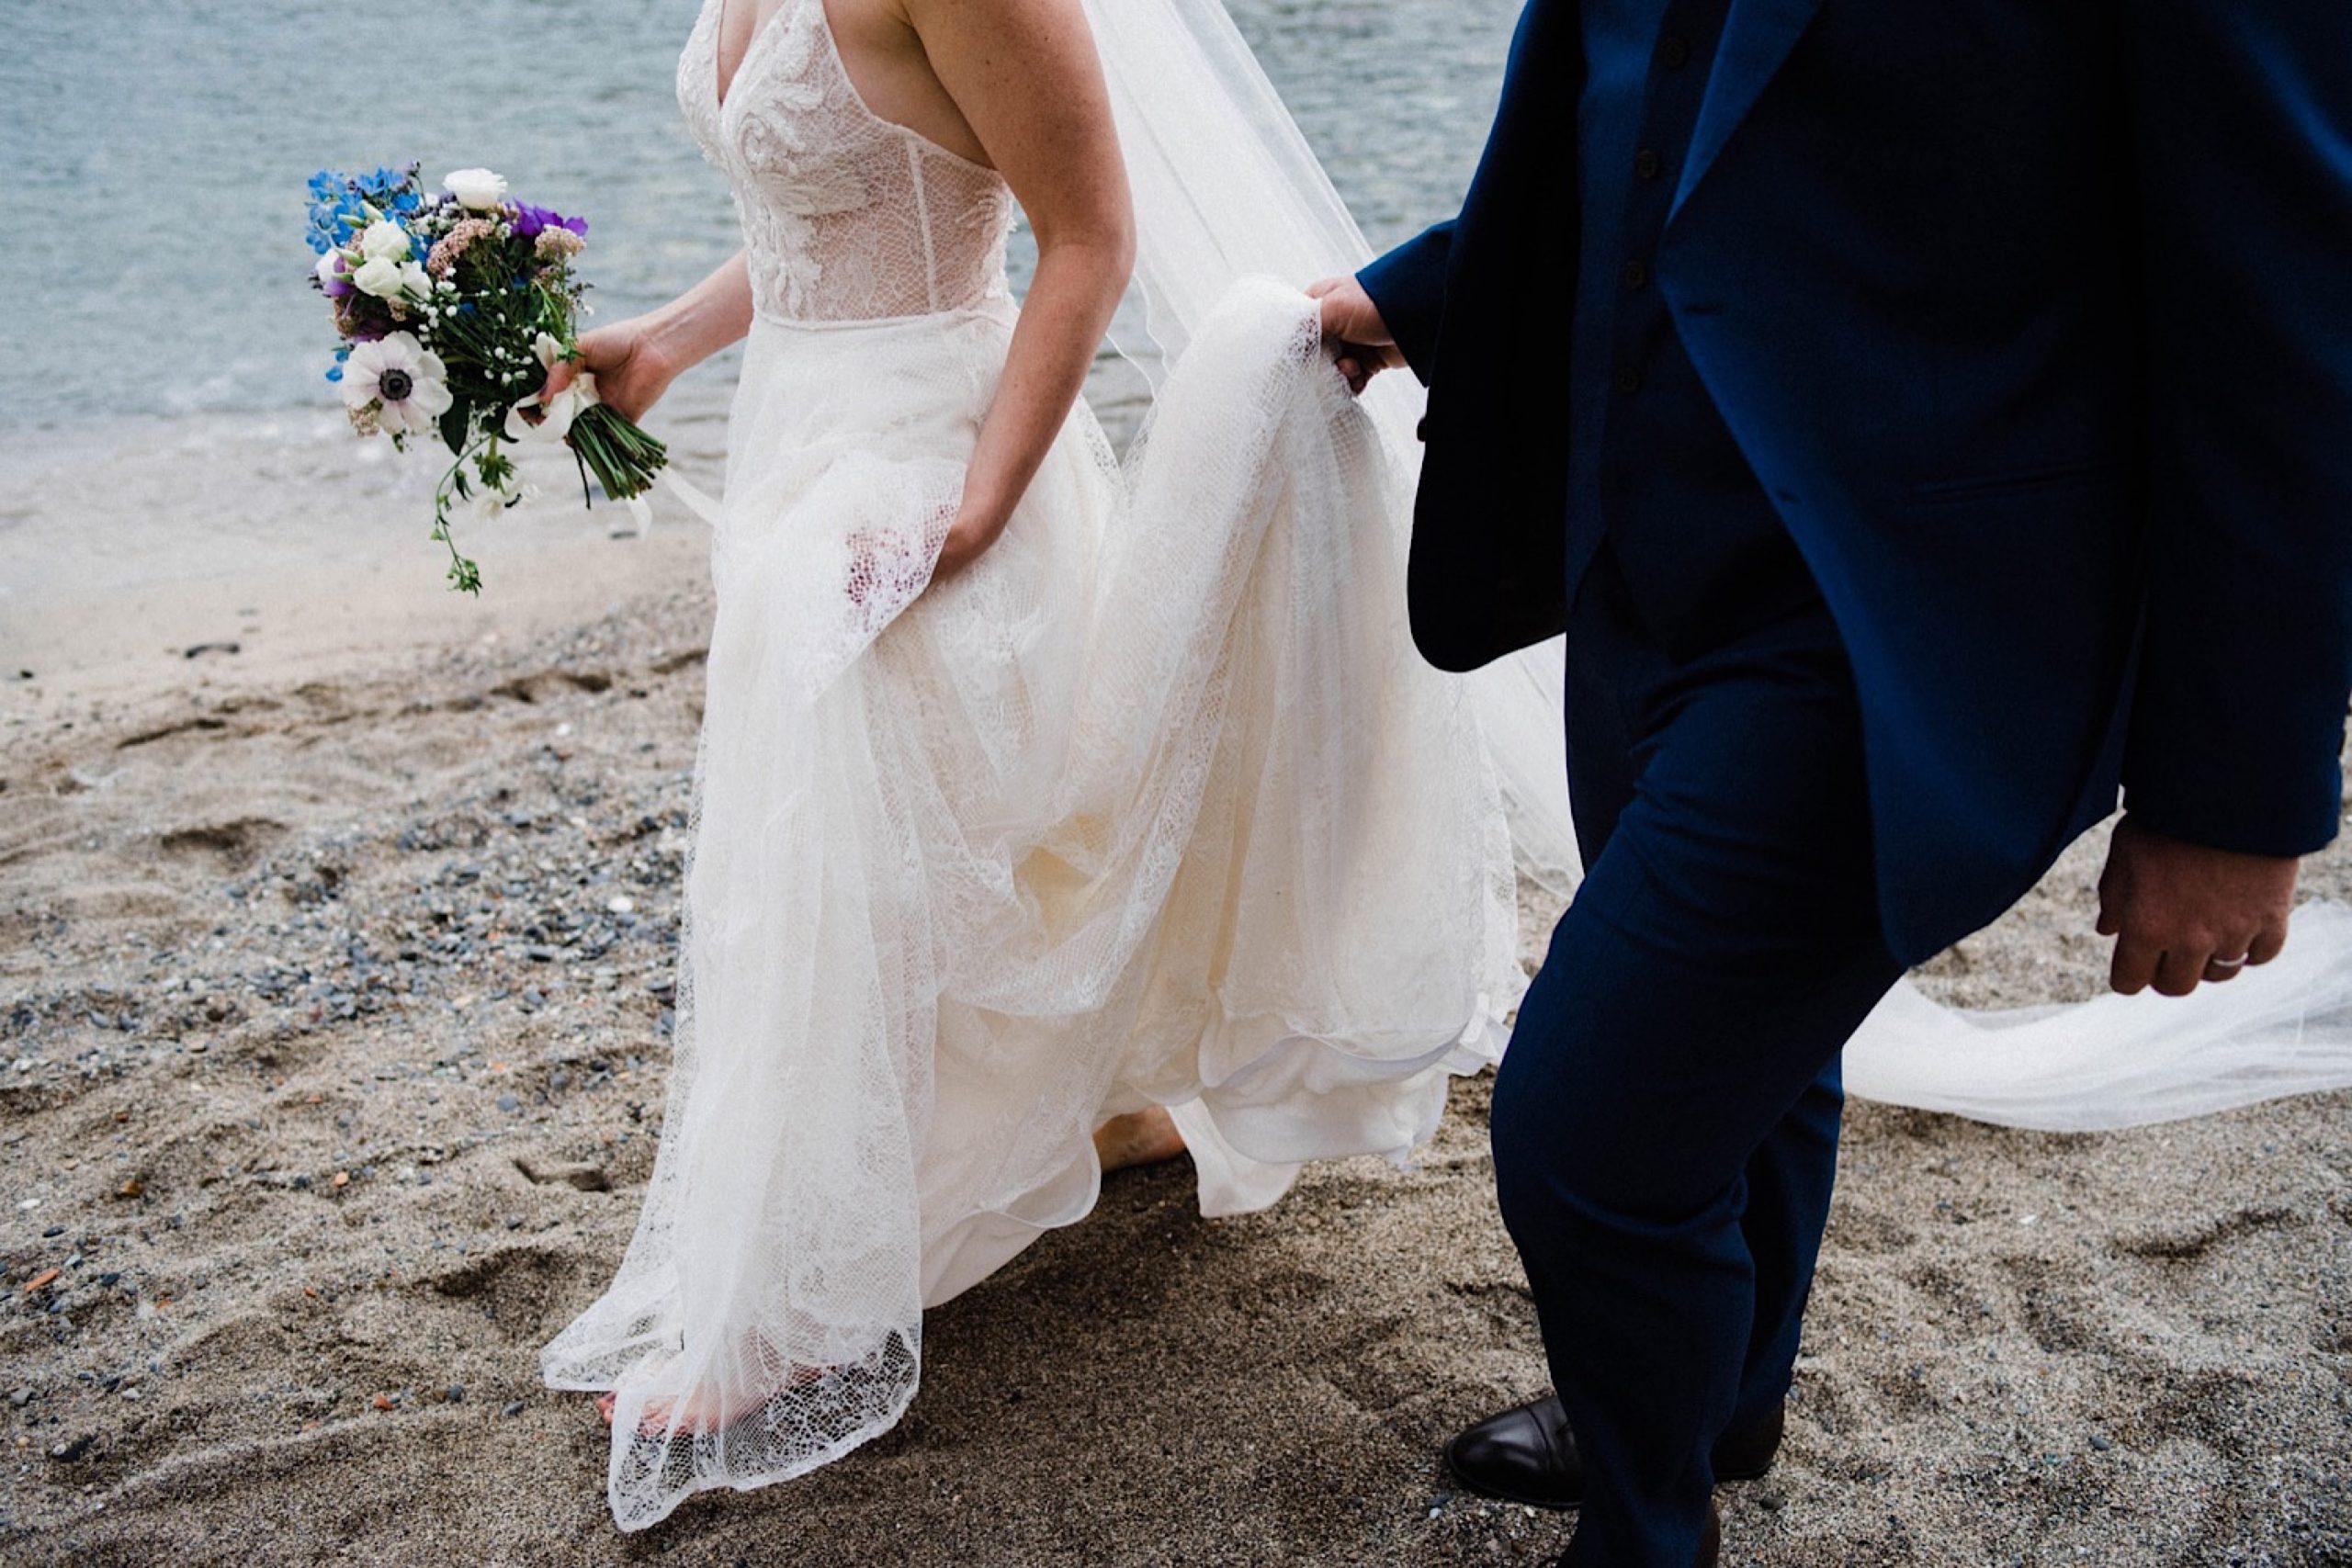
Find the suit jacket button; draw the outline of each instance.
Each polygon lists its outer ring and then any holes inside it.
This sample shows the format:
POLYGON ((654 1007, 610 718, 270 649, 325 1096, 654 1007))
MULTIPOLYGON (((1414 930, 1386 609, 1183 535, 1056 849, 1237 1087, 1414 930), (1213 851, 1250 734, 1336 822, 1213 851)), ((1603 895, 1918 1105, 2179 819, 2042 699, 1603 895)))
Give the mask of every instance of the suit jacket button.
POLYGON ((1614 389, 1620 396, 1629 398, 1637 394, 1643 387, 1643 378, 1638 368, 1627 365, 1617 371, 1614 378, 1614 389))
POLYGON ((1417 440, 1426 443, 1428 439, 1428 418, 1424 416, 1417 421, 1415 434, 1417 440))

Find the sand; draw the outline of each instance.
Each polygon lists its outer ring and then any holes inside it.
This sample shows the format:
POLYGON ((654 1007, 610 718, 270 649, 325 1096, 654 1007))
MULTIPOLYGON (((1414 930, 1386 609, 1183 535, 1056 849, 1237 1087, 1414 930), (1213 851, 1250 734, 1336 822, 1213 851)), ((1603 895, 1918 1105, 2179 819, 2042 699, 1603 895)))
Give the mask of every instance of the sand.
MULTIPOLYGON (((650 1533, 618 1536, 603 1502, 606 1437, 587 1399, 538 1386, 534 1350, 604 1286, 628 1235, 660 1124, 680 858, 707 612, 703 535, 684 525, 615 544, 598 524, 485 556, 496 590, 482 604, 441 595, 423 550, 271 576, 52 592, 0 625, 0 1561, 50 1563, 1266 1564, 1475 1564, 1548 1562, 1566 1521, 1460 1494, 1435 1456, 1454 1427, 1544 1385, 1529 1297, 1490 1198, 1483 1079, 1465 1080, 1418 1169, 1359 1160, 1316 1169, 1270 1214, 1204 1223, 1181 1166, 1113 1179, 1098 1212, 930 1318, 926 1387, 901 1429, 807 1481, 695 1499, 650 1533)), ((2123 1134, 2046 1136, 1858 1104, 1781 1464, 1765 1482, 1725 1491, 1729 1562, 1759 1564, 2324 1563, 2352 1559, 2352 1097, 2329 1095, 2123 1134)), ((2015 915, 1930 967, 1939 994, 1974 1004, 2090 996, 2103 971, 2087 904, 2098 835, 2015 915)), ((2352 896, 2352 855, 2315 862, 2312 891, 2352 896)), ((1531 951, 1550 913, 1531 897, 1531 951)))

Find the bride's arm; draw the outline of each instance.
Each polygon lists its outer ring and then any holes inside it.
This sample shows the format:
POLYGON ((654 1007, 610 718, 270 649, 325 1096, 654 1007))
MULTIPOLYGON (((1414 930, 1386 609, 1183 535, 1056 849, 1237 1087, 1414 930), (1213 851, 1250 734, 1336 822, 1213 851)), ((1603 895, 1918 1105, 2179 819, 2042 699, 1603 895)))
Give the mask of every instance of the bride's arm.
POLYGON ((1125 171, 1098 57, 1079 0, 903 0, 906 16, 933 72, 1028 216, 1039 256, 1001 380, 968 467, 962 505, 935 571, 944 577, 970 562, 999 536, 1072 409, 1133 267, 1134 225, 1125 171))
POLYGON ((678 374, 745 336, 752 321, 752 303, 745 256, 740 251, 699 284, 669 303, 645 314, 592 331, 579 337, 579 364, 559 364, 549 376, 545 396, 551 398, 571 381, 579 367, 594 372, 600 400, 633 422, 641 419, 678 374))

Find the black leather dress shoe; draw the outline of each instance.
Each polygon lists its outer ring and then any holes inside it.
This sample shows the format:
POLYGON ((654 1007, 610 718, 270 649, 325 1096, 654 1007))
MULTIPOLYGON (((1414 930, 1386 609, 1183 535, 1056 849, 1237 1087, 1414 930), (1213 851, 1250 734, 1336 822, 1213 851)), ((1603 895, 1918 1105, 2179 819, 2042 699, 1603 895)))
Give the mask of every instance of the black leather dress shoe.
MULTIPOLYGON (((1473 1491, 1508 1501, 1551 1509, 1572 1509, 1581 1503, 1584 1486, 1583 1470, 1558 1397, 1547 1396, 1482 1420, 1452 1439, 1444 1453, 1453 1475, 1473 1491)), ((1718 1483, 1758 1479, 1770 1467, 1785 1428, 1783 1408, 1776 1405, 1769 1415, 1747 1427, 1724 1432, 1714 1449, 1713 1468, 1718 1483)))

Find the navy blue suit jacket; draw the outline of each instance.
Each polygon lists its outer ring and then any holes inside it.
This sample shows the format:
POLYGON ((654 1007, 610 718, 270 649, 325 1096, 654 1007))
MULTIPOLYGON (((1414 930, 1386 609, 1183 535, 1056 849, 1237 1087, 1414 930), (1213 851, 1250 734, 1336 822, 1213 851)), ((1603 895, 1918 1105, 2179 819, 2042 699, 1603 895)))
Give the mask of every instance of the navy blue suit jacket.
MULTIPOLYGON (((1697 369, 1821 586, 1845 639, 1861 695, 1883 913, 1897 955, 1916 962, 1997 916, 2118 799, 2160 833, 2249 853, 2301 855, 2331 840, 2342 817, 2341 754, 2352 674, 2352 0, 1735 0, 1654 270, 1697 369)), ((1360 275, 1430 396, 1409 580, 1415 638, 1432 663, 1463 671, 1564 630, 1567 379, 1528 345, 1562 337, 1577 251, 1574 143, 1580 71, 1577 0, 1532 0, 1519 24, 1499 114, 1464 209, 1360 275)))

